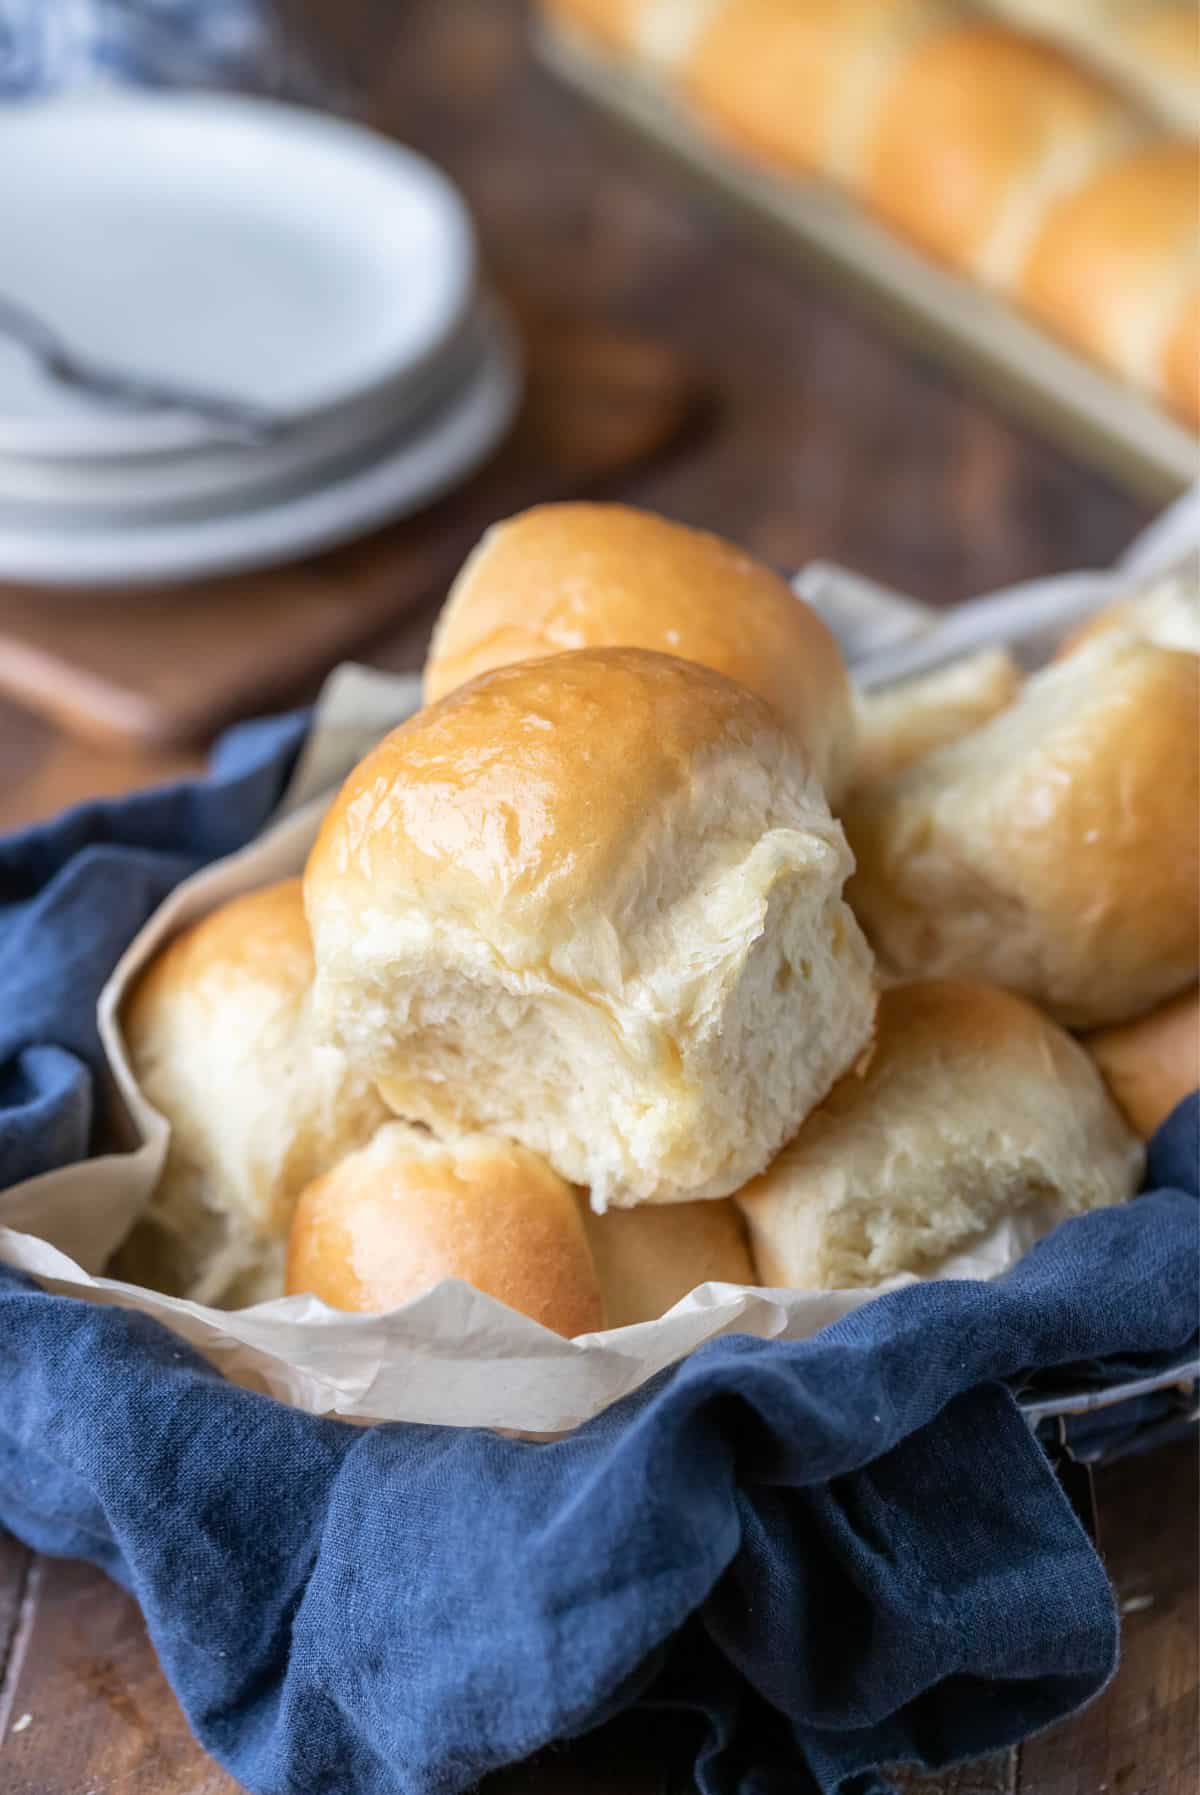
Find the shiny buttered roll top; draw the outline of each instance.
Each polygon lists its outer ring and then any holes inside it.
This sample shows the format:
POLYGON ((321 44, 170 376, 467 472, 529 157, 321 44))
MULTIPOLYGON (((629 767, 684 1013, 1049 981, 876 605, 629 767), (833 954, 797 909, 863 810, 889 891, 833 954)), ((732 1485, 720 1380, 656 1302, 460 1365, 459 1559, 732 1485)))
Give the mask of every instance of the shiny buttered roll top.
POLYGON ((436 626, 423 679, 430 702, 492 667, 570 650, 630 646, 670 654, 727 675, 764 699, 806 752, 835 809, 847 786, 854 758, 854 717, 849 680, 839 647, 828 628, 779 575, 718 536, 627 507, 613 504, 565 503, 540 506, 492 527, 468 559, 452 588, 436 626))

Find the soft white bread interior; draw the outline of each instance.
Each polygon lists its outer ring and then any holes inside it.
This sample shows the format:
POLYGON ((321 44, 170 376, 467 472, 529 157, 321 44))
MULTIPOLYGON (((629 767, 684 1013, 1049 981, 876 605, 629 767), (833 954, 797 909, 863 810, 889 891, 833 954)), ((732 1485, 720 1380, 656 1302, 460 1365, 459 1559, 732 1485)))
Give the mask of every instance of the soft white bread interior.
POLYGON ((369 1072, 396 1113, 444 1133, 482 1128, 542 1152, 563 1178, 590 1188, 595 1208, 724 1196, 763 1167, 869 1040, 874 1004, 871 955, 841 894, 851 858, 803 750, 752 692, 701 666, 638 649, 584 650, 495 669, 410 719, 363 760, 333 803, 309 860, 304 890, 317 963, 316 1000, 324 1027, 357 1067, 369 1072))
POLYGON ((713 668, 761 695, 805 747, 833 805, 846 788, 853 764, 853 706, 843 657, 830 630, 778 575, 724 539, 624 505, 562 502, 533 509, 491 528, 462 568, 437 623, 425 672, 425 697, 430 702, 493 667, 576 649, 630 646, 660 651, 713 668))
POLYGON ((1162 647, 1200 654, 1200 555, 1193 554, 1175 570, 1159 578, 1141 592, 1102 609, 1091 617, 1062 643, 1058 652, 1059 657, 1072 653, 1085 644, 1111 631, 1127 631, 1162 647))
POLYGON ((1099 1067, 1112 1094, 1134 1131, 1148 1139, 1184 1097, 1200 1087, 1200 997, 1194 988, 1134 1022, 1091 1034, 1084 1041, 1099 1067))
POLYGON ((476 1133, 444 1142, 403 1122, 383 1125, 369 1142, 305 1188, 294 1209, 287 1249, 286 1294, 311 1293, 343 1311, 385 1312, 452 1277, 461 1280, 567 1337, 595 1331, 604 1325, 600 1285, 574 1192, 536 1155, 508 1141, 476 1133))
POLYGON ((896 774, 934 750, 956 741, 1011 704, 1021 685, 1022 673, 1011 655, 1001 647, 984 650, 925 675, 857 696, 857 755, 855 785, 864 785, 896 774))
POLYGON ((859 790, 845 811, 846 830, 859 864, 849 894, 887 975, 977 977, 1025 993, 1069 1026, 1088 1027, 1128 1020, 1196 981, 1200 935, 1200 661, 1114 630, 1030 678, 1015 701, 993 720, 894 777, 859 790))
POLYGON ((303 912, 300 879, 292 879, 239 896, 188 928, 167 945, 139 979, 123 1012, 123 1031, 133 1071, 145 1095, 171 1124, 166 1167, 149 1209, 131 1242, 126 1263, 144 1263, 155 1284, 199 1301, 235 1304, 278 1294, 284 1244, 293 1203, 302 1186, 364 1140, 388 1113, 364 1072, 313 1034, 311 1014, 312 954, 303 912))
POLYGON ((863 1286, 903 1273, 930 1275, 947 1259, 976 1245, 1001 1219, 1035 1207, 1047 1226, 1076 1213, 1128 1199, 1138 1187, 1143 1160, 1140 1144, 1124 1123, 1084 1048, 1025 1001, 989 985, 930 980, 889 988, 881 996, 875 1045, 865 1067, 843 1079, 769 1169, 736 1198, 748 1221, 758 1271, 764 1284, 823 1289, 863 1286))
POLYGON ((620 1327, 657 1319, 692 1291, 709 1281, 751 1286, 758 1282, 748 1243, 745 1223, 732 1199, 664 1205, 644 1204, 634 1209, 614 1209, 597 1216, 583 1197, 580 1206, 602 1288, 607 1327, 620 1327))

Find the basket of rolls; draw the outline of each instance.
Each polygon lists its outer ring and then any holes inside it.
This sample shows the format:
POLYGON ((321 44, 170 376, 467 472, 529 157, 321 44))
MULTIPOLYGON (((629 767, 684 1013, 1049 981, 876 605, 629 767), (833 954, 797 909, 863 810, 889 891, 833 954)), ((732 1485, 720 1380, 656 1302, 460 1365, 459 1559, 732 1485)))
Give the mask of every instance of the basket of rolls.
POLYGON ((79 1167, 48 1173, 2 1198, 3 1257, 54 1290, 144 1310, 245 1385, 342 1419, 482 1425, 541 1437, 569 1430, 709 1341, 734 1333, 798 1340, 888 1291, 931 1279, 997 1279, 1062 1222, 1128 1201, 1143 1184, 1146 1139, 1200 1081, 1197 1021, 1200 589, 1195 553, 1157 581, 1097 580, 1097 597, 1046 665, 1029 672, 1001 645, 901 685, 858 692, 831 626, 776 573, 720 538, 614 504, 544 505, 488 531, 446 598, 421 683, 345 668, 327 686, 284 802, 258 838, 180 884, 126 949, 99 1002, 118 1131, 79 1202, 79 1167))

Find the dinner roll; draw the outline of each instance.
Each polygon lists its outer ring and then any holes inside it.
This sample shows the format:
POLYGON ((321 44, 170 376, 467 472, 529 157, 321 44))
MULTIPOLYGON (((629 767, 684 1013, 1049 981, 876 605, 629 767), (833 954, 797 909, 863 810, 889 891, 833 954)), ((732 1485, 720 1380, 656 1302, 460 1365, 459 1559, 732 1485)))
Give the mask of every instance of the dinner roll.
POLYGON ((1132 1127, 1144 1138, 1149 1138, 1182 1099, 1200 1087, 1200 1000, 1194 988, 1132 1023, 1094 1033, 1085 1040, 1111 1092, 1132 1127))
POLYGON ((1163 356, 1162 376, 1168 401, 1183 419, 1195 428, 1200 426, 1200 287, 1189 295, 1170 325, 1163 356))
POLYGON ((184 930, 153 960, 132 991, 123 1015, 123 1030, 133 1072, 146 1098, 170 1123, 170 1143, 164 1170, 138 1238, 128 1249, 154 1283, 198 1301, 236 1303, 279 1293, 284 1242, 293 1202, 303 1185, 365 1139, 388 1113, 368 1079, 334 1047, 315 1041, 311 1025, 312 958, 298 877, 239 896, 184 930))
POLYGON ((436 627, 425 672, 425 696, 430 702, 491 667, 568 650, 628 646, 657 650, 702 664, 739 681, 766 700, 808 750, 832 804, 844 790, 853 764, 853 711, 847 674, 838 645, 827 627, 778 575, 717 536, 619 505, 566 503, 535 508, 488 530, 457 578, 436 627))
POLYGON ((644 11, 646 0, 543 0, 543 11, 559 24, 580 34, 604 50, 615 52, 629 52, 636 42, 639 15, 644 11))
POLYGON ((1038 31, 1045 32, 1076 54, 1130 87, 1132 93, 1149 104, 1170 124, 1193 128, 1200 120, 1200 45, 1195 0, 992 0, 993 8, 1038 31))
POLYGON ((953 18, 954 0, 807 0, 719 0, 703 30, 695 34, 681 72, 680 87, 703 121, 740 148, 788 173, 825 173, 852 184, 861 174, 865 147, 883 96, 910 52, 930 33, 953 18))
POLYGON ((1005 649, 986 649, 927 674, 857 696, 857 753, 855 785, 862 785, 896 774, 935 749, 959 739, 1006 707, 1016 696, 1022 677, 1016 662, 1005 649))
POLYGON ((1143 1150, 1120 1117, 1085 1050, 1029 1003, 994 987, 955 981, 931 981, 889 988, 880 999, 875 1047, 865 1067, 844 1078, 767 1171, 736 1197, 748 1221, 759 1275, 765 1284, 821 1289, 867 1286, 902 1272, 930 1275, 949 1257, 974 1246, 1002 1218, 1035 1206, 1048 1209, 1047 1223, 1129 1198, 1139 1185, 1143 1150))
POLYGON ((1122 632, 1111 633, 1030 678, 1013 704, 984 725, 894 777, 861 789, 846 810, 846 828, 859 864, 849 896, 889 976, 977 976, 1025 993, 1069 1026, 1086 1027, 1130 1019, 1193 982, 1197 977, 1200 801, 1200 664, 1195 656, 1161 648, 1122 632))
POLYGON ((953 28, 930 36, 913 52, 889 86, 871 132, 864 198, 887 222, 941 260, 992 287, 1011 287, 1048 212, 1058 196, 1072 191, 1135 133, 1127 108, 1110 88, 1051 46, 988 22, 967 18, 953 28))
POLYGON ((1071 653, 1099 636, 1114 630, 1129 631, 1160 646, 1200 654, 1200 557, 1193 556, 1184 565, 1154 582, 1144 590, 1126 599, 1105 607, 1092 616, 1060 645, 1058 657, 1071 653))
POLYGON ((295 1207, 287 1248, 286 1293, 310 1292, 339 1310, 388 1311, 447 1278, 458 1278, 559 1333, 572 1337, 604 1326, 600 1287, 574 1194, 541 1159, 516 1144, 479 1133, 444 1142, 402 1122, 392 1122, 303 1191, 295 1207))
POLYGON ((691 41, 720 0, 545 0, 543 10, 570 32, 576 32, 608 54, 621 54, 649 67, 666 70, 675 66, 685 53, 691 41))
POLYGON ((443 1131, 491 1129, 544 1154, 563 1178, 590 1187, 595 1207, 726 1195, 765 1164, 868 1041, 874 1005, 870 953, 840 893, 852 862, 803 751, 756 696, 711 670, 639 649, 581 651, 495 669, 400 726, 352 772, 328 814, 306 869, 306 902, 317 962, 316 998, 324 1026, 357 1066, 369 1072, 396 1113, 443 1131))
POLYGON ((745 1224, 732 1199, 663 1205, 645 1205, 629 1210, 613 1209, 598 1217, 583 1198, 580 1206, 602 1288, 607 1327, 622 1327, 659 1318, 690 1292, 709 1281, 754 1286, 758 1281, 748 1245, 745 1224))
POLYGON ((1152 140, 1098 166, 1091 178, 1065 191, 1046 213, 1021 272, 1019 298, 1043 323, 1133 384, 1167 400, 1187 422, 1200 425, 1197 366, 1180 365, 1179 335, 1195 344, 1189 328, 1200 290, 1200 147, 1195 140, 1152 140))

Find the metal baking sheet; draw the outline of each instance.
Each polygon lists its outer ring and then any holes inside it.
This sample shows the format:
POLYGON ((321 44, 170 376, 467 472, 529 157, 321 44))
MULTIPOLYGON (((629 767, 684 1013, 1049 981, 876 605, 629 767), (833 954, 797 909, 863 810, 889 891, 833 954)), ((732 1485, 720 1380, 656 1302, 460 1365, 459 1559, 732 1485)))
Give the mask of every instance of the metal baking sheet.
POLYGON ((563 28, 542 23, 535 34, 541 59, 558 75, 628 127, 709 191, 719 192, 750 221, 815 265, 835 274, 888 327, 968 376, 1007 409, 1017 412, 1069 452, 1114 477, 1141 496, 1157 502, 1173 497, 1200 477, 1200 440, 1133 389, 1105 375, 990 295, 934 265, 886 231, 825 182, 779 178, 745 163, 704 134, 668 91, 637 70, 610 63, 563 28))

